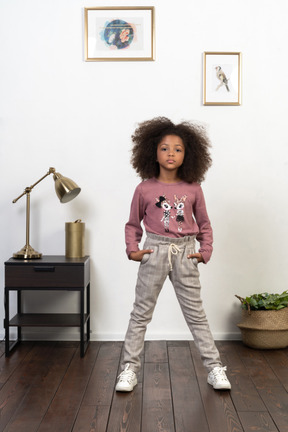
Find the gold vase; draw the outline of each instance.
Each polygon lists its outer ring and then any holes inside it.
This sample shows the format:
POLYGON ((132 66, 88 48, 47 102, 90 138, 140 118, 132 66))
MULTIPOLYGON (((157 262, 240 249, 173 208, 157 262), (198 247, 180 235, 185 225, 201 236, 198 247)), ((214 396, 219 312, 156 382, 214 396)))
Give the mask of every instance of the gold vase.
POLYGON ((78 219, 74 222, 65 222, 65 254, 67 258, 81 258, 85 256, 84 247, 85 224, 78 219))

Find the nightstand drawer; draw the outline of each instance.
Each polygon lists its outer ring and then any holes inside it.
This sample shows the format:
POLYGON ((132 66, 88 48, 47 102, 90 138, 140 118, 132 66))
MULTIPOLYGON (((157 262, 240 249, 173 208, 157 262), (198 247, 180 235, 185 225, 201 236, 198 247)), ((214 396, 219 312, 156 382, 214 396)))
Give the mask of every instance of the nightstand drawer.
POLYGON ((37 264, 33 265, 21 265, 5 266, 5 286, 9 288, 42 288, 49 287, 50 289, 54 287, 71 288, 75 288, 85 286, 84 266, 60 265, 52 265, 54 264, 46 265, 37 264))

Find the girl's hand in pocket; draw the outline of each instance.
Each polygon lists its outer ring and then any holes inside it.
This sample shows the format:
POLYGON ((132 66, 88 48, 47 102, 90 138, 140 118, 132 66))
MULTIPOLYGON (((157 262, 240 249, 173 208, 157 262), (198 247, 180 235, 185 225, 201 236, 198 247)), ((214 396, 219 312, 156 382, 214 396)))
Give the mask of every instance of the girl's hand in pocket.
POLYGON ((193 253, 195 254, 191 254, 187 255, 188 260, 189 259, 196 258, 198 261, 198 263, 203 262, 204 262, 203 258, 201 254, 202 253, 193 253))
POLYGON ((144 249, 146 250, 141 250, 133 252, 130 253, 129 258, 130 260, 137 261, 142 261, 142 259, 145 254, 149 254, 153 253, 153 250, 151 249, 144 249))

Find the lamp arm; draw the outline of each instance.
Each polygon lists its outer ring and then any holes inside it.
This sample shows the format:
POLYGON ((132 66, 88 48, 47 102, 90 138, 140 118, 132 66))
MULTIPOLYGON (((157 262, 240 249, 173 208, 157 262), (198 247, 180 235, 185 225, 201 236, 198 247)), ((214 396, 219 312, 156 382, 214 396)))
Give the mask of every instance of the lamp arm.
POLYGON ((32 185, 30 187, 26 187, 23 193, 12 201, 12 203, 16 203, 20 198, 26 194, 30 193, 34 187, 50 174, 55 174, 55 168, 49 168, 49 171, 41 178, 32 185))

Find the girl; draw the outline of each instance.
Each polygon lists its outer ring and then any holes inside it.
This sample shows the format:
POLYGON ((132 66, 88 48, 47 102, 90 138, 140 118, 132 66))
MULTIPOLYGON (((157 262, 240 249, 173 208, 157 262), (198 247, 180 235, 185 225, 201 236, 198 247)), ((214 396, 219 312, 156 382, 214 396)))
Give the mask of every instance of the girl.
POLYGON ((209 151, 210 144, 205 132, 200 126, 185 122, 175 125, 168 118, 160 117, 140 124, 133 136, 132 165, 143 180, 137 187, 132 200, 129 220, 125 227, 126 251, 129 259, 140 262, 136 291, 135 301, 124 343, 122 366, 123 370, 117 380, 116 391, 132 391, 137 382, 136 375, 140 368, 140 355, 144 345, 144 339, 147 326, 151 320, 158 297, 167 275, 171 281, 186 321, 208 372, 208 382, 215 389, 230 389, 231 386, 227 378, 211 333, 201 301, 198 263, 208 263, 212 252, 212 230, 206 209, 204 197, 200 184, 212 162, 209 151), (147 237, 142 250, 138 247, 143 231, 141 225, 142 219, 146 231, 147 237), (195 239, 200 243, 199 251, 195 252, 195 239))

